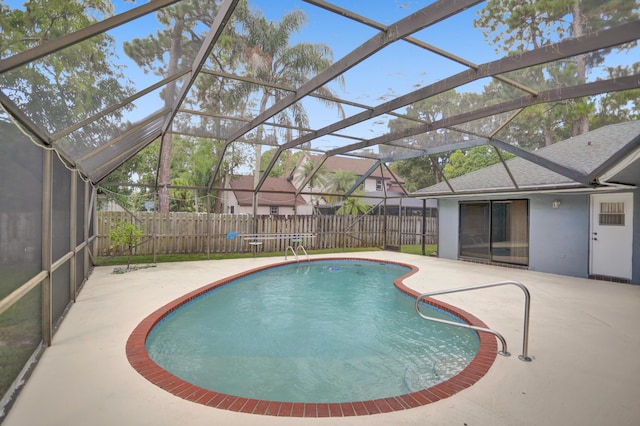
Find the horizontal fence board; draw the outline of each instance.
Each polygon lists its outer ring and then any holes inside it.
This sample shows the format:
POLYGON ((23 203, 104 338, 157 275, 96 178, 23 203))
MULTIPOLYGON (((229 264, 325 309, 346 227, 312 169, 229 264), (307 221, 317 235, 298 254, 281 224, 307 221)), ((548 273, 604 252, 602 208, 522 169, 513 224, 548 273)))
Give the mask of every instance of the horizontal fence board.
MULTIPOLYGON (((152 255, 155 247, 158 254, 221 253, 245 253, 253 250, 284 253, 292 242, 285 239, 264 239, 259 247, 252 246, 240 235, 247 234, 314 234, 316 238, 308 238, 302 243, 307 250, 320 249, 361 248, 421 244, 422 240, 423 219, 419 216, 365 216, 335 215, 313 216, 260 216, 255 220, 248 215, 214 214, 187 212, 156 213, 152 212, 136 212, 134 216, 126 212, 98 212, 96 245, 98 256, 111 256, 122 252, 122 248, 115 247, 108 234, 122 221, 136 223, 143 233, 143 239, 133 250, 134 255, 152 255), (235 233, 236 237, 232 238, 230 233, 235 233)), ((424 233, 427 244, 437 244, 437 218, 426 218, 424 233)))

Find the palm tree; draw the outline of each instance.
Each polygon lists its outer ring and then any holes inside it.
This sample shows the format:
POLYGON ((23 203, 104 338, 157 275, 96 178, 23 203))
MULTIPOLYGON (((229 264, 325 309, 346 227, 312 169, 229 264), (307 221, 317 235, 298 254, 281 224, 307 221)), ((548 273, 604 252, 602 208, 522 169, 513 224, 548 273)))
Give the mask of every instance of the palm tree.
MULTIPOLYGON (((290 87, 294 90, 312 77, 330 66, 333 61, 333 53, 329 46, 322 43, 314 44, 304 42, 289 46, 291 36, 302 28, 307 22, 307 16, 301 10, 295 10, 284 15, 279 23, 268 21, 261 14, 251 15, 246 18, 243 23, 245 34, 241 42, 242 46, 241 50, 246 64, 245 76, 269 84, 260 86, 258 103, 260 114, 265 111, 270 100, 276 102, 293 92, 281 87, 290 87)), ((281 124, 292 125, 300 128, 309 127, 307 114, 301 103, 296 103, 275 116, 275 121, 281 124)), ((260 172, 261 144, 265 131, 261 125, 257 130, 255 149, 256 165, 254 176, 257 184, 260 172)), ((254 83, 240 83, 237 90, 246 93, 257 90, 254 83)), ((338 108, 340 115, 344 118, 344 113, 339 103, 322 100, 326 105, 338 108)), ((320 95, 333 96, 332 91, 325 86, 316 90, 320 95)), ((286 138, 292 138, 291 131, 287 129, 286 138)), ((339 84, 343 85, 343 79, 337 79, 339 84)))
POLYGON ((319 200, 323 197, 313 194, 313 189, 324 189, 328 182, 328 177, 323 165, 320 167, 315 174, 312 174, 315 168, 315 164, 310 160, 304 162, 301 166, 301 173, 304 180, 309 179, 307 184, 308 184, 311 194, 311 202, 314 208, 319 204, 319 200))
MULTIPOLYGON (((151 72, 162 77, 172 76, 179 70, 191 65, 199 50, 206 33, 198 33, 200 28, 207 28, 212 25, 218 6, 214 0, 205 0, 201 1, 191 0, 167 7, 157 12, 158 21, 163 27, 159 28, 156 33, 145 38, 136 38, 123 44, 125 54, 133 60, 147 72, 151 72)), ((173 153, 173 133, 167 131, 162 135, 157 182, 159 186, 159 212, 169 212, 170 198, 167 186, 171 181, 171 169, 173 153)), ((172 108, 178 94, 177 80, 171 80, 166 86, 161 94, 165 107, 172 108)), ((228 26, 233 29, 233 24, 228 26)))
POLYGON ((361 213, 365 214, 369 212, 371 208, 370 204, 363 202, 361 198, 356 196, 352 196, 347 198, 343 204, 336 212, 338 214, 349 214, 353 216, 357 216, 361 213))
MULTIPOLYGON (((336 170, 329 175, 328 179, 328 183, 329 191, 333 194, 343 194, 347 192, 353 185, 357 179, 357 175, 350 171, 336 170)), ((327 200, 330 204, 334 205, 339 201, 340 197, 336 195, 327 196, 327 200)))
MULTIPOLYGON (((332 173, 331 173, 328 179, 330 191, 333 194, 344 194, 349 190, 350 190, 357 180, 357 176, 354 172, 348 171, 338 170, 332 173)), ((356 216, 360 213, 367 213, 371 207, 369 204, 362 202, 360 197, 363 193, 362 189, 358 189, 352 193, 355 195, 345 199, 340 207, 335 213, 339 214, 347 213, 356 216)), ((340 199, 339 195, 332 195, 327 197, 330 204, 331 204, 335 207, 340 199)))

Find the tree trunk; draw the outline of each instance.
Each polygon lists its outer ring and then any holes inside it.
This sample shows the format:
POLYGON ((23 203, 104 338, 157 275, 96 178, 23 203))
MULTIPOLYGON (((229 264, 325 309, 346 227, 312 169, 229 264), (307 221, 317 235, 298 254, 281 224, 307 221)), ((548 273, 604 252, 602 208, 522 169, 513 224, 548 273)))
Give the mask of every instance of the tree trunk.
MULTIPOLYGON (((172 133, 168 132, 163 135, 161 146, 161 153, 159 161, 158 179, 159 189, 159 212, 164 213, 169 212, 170 202, 169 191, 167 187, 171 182, 171 178, 170 174, 172 154, 172 133)), ((182 52, 182 35, 183 19, 177 17, 174 31, 172 34, 167 71, 167 75, 172 75, 176 73, 178 68, 178 62, 182 52)), ((166 90, 164 95, 165 105, 170 108, 175 108, 176 86, 175 80, 167 84, 166 90)))
POLYGON ((549 146, 553 144, 554 142, 553 137, 553 133, 546 125, 544 128, 544 142, 545 146, 549 146))
MULTIPOLYGON (((262 139, 264 135, 264 130, 262 126, 259 126, 256 133, 255 157, 254 182, 254 191, 257 187, 260 179, 261 165, 261 155, 262 139)), ((264 91, 262 96, 259 114, 263 114, 266 109, 267 102, 270 96, 270 92, 264 91)), ((258 206, 256 205, 257 201, 257 197, 253 196, 253 207, 254 215, 256 214, 258 206)))
POLYGON ((159 211, 164 213, 169 212, 170 201, 168 185, 170 184, 170 173, 172 153, 172 133, 165 133, 162 138, 161 153, 159 161, 159 174, 158 178, 159 186, 159 211))
MULTIPOLYGON (((575 37, 579 37, 583 35, 583 17, 581 9, 581 1, 575 1, 573 7, 572 16, 573 14, 573 28, 575 37)), ((589 122, 588 113, 585 111, 574 119, 573 128, 573 136, 584 133, 589 132, 589 122)), ((585 55, 578 55, 576 58, 577 74, 576 76, 579 83, 586 83, 586 60, 585 55)), ((583 100, 578 98, 577 102, 581 102, 583 100)))

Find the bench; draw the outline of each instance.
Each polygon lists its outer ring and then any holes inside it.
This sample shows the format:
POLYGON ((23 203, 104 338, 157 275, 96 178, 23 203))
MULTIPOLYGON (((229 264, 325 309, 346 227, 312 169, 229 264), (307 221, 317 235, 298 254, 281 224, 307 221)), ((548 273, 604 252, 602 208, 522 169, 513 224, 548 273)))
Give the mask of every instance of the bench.
POLYGON ((287 240, 290 242, 285 252, 285 260, 287 260, 287 256, 290 249, 293 253, 297 261, 298 259, 298 250, 302 250, 306 254, 306 250, 304 247, 303 243, 305 239, 315 238, 316 234, 306 233, 269 233, 265 234, 237 234, 234 236, 241 238, 251 246, 255 258, 258 247, 262 245, 264 240, 287 240), (297 244, 297 248, 293 247, 297 244))

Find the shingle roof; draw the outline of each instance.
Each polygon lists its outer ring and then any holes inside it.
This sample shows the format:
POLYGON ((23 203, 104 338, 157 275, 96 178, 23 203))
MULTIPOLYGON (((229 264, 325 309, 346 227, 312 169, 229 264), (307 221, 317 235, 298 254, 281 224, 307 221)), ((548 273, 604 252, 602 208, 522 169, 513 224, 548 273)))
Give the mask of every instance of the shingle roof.
MULTIPOLYGON (((534 153, 538 156, 586 175, 596 174, 597 179, 633 150, 640 147, 640 120, 601 127, 592 131, 540 149, 534 153)), ((555 188, 586 187, 586 185, 519 157, 515 157, 505 162, 520 190, 527 191, 555 188)), ((503 164, 500 163, 448 180, 456 193, 471 194, 511 191, 516 189, 503 164)), ((420 197, 434 197, 454 194, 445 182, 416 191, 412 195, 420 197)), ((638 182, 626 182, 631 185, 638 182)))
MULTIPOLYGON (((342 171, 350 171, 359 176, 363 175, 374 165, 374 160, 359 158, 354 158, 339 156, 330 156, 325 162, 323 166, 325 171, 329 172, 342 171)), ((405 182, 401 178, 385 169, 384 172, 384 177, 379 167, 371 173, 370 177, 381 177, 398 181, 401 185, 405 182)), ((314 164, 316 164, 324 157, 321 155, 310 154, 309 157, 314 164)))
MULTIPOLYGON (((258 196, 258 206, 293 206, 294 204, 296 190, 292 183, 284 178, 274 178, 268 177, 265 181, 258 196)), ((239 205, 246 206, 252 205, 254 180, 253 176, 234 176, 230 182, 230 186, 234 193, 239 205)), ((297 205, 305 205, 306 203, 302 196, 297 196, 297 205)))

